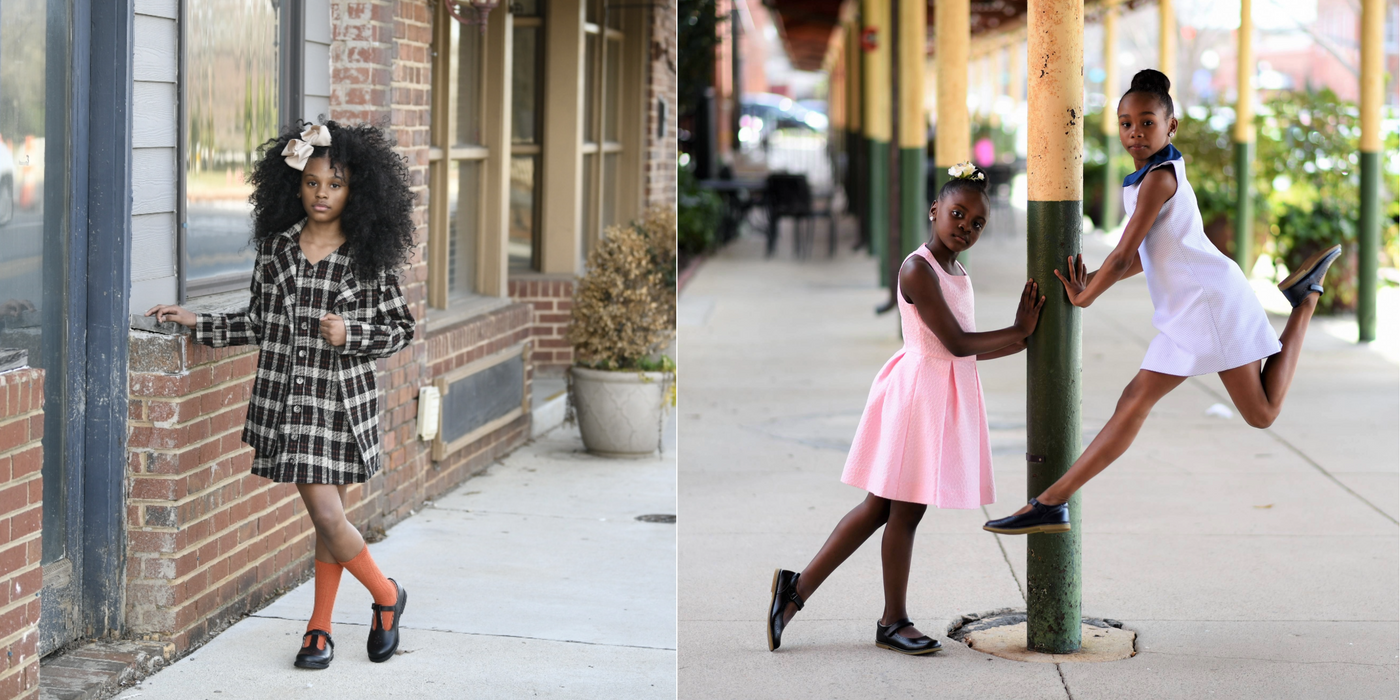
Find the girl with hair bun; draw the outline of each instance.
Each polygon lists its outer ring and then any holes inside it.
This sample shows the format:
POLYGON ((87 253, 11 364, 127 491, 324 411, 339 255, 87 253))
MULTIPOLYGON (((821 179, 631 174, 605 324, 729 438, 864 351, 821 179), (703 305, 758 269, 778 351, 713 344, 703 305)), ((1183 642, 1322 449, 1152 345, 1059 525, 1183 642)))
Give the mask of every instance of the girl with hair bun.
POLYGON ((1206 238, 1193 189, 1187 179, 1183 155, 1170 143, 1177 127, 1167 76, 1150 69, 1138 72, 1117 107, 1121 145, 1132 155, 1137 170, 1123 180, 1123 195, 1128 221, 1121 239, 1097 271, 1087 272, 1080 255, 1069 259, 1066 273, 1055 272, 1073 305, 1086 308, 1120 279, 1144 272, 1154 308, 1153 323, 1160 333, 1151 341, 1140 370, 1125 389, 1112 417, 1068 471, 1057 481, 1013 515, 985 523, 985 530, 1005 534, 1069 531, 1068 499, 1128 449, 1153 406, 1188 377, 1217 372, 1245 423, 1261 429, 1271 425, 1282 408, 1328 268, 1342 252, 1339 244, 1315 254, 1277 286, 1294 308, 1281 335, 1276 337, 1264 310, 1243 272, 1206 238))
POLYGON ((156 305, 145 314, 192 328, 195 341, 213 347, 258 344, 260 352, 242 440, 254 448, 252 473, 280 483, 295 483, 315 529, 315 603, 295 666, 324 670, 334 657, 330 620, 342 571, 348 571, 369 589, 374 599, 367 651, 371 662, 387 661, 399 647, 398 627, 407 599, 405 588, 379 571, 361 535, 343 514, 348 484, 366 482, 381 467, 375 361, 401 351, 413 337, 415 324, 400 289, 395 269, 407 262, 413 249, 412 195, 403 158, 394 152, 391 137, 371 125, 311 124, 300 122, 263 145, 263 155, 252 172, 253 242, 257 250, 247 310, 233 313, 195 313, 174 305, 156 305))
POLYGON ((949 169, 954 178, 944 185, 928 214, 933 227, 929 240, 904 260, 897 281, 904 347, 884 365, 875 379, 845 466, 841 481, 869 492, 838 524, 821 549, 801 573, 780 569, 774 572, 767 623, 769 650, 778 649, 785 627, 827 577, 881 526, 885 527, 881 548, 885 604, 874 638, 879 647, 915 656, 938 651, 942 644, 920 632, 907 617, 906 594, 915 531, 928 505, 943 508, 973 509, 995 501, 986 409, 975 362, 1014 354, 1025 347, 1025 339, 1034 331, 1044 299, 1034 281, 1026 281, 1012 326, 979 334, 974 328, 972 284, 956 257, 979 241, 990 209, 985 173, 968 162, 949 169))

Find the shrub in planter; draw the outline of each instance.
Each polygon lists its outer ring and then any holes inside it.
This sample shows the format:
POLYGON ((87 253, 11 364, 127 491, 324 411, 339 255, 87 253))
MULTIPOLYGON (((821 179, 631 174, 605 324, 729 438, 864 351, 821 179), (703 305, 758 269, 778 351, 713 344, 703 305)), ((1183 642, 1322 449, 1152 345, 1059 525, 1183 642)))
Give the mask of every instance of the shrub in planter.
POLYGON ((661 353, 674 337, 676 312, 676 212, 666 207, 652 207, 640 221, 628 226, 610 226, 589 256, 587 272, 579 281, 573 298, 568 338, 573 348, 575 365, 570 371, 570 408, 580 427, 586 447, 592 452, 614 455, 646 455, 658 449, 665 405, 674 405, 674 363, 661 353))

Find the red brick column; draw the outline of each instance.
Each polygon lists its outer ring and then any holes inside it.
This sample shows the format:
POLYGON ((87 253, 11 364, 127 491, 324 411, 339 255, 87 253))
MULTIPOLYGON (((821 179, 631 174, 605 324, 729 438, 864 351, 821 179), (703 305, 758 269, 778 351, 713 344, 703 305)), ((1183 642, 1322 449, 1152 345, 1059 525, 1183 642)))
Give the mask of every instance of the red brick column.
POLYGON ((508 293, 511 299, 531 305, 533 310, 531 321, 531 335, 534 339, 531 361, 537 372, 560 375, 572 364, 572 349, 567 339, 567 330, 571 314, 572 300, 577 281, 573 276, 557 277, 528 276, 508 279, 508 293))
POLYGON ((644 161, 644 201, 649 206, 659 204, 676 207, 677 187, 678 132, 677 125, 678 92, 677 85, 677 18, 678 6, 676 0, 661 0, 650 8, 649 53, 650 64, 647 73, 647 149, 644 161), (666 102, 666 120, 664 136, 658 137, 660 112, 659 101, 666 102))
POLYGON ((38 698, 39 658, 37 652, 40 609, 39 593, 42 587, 41 552, 42 498, 43 370, 25 369, 0 374, 0 646, 6 653, 0 660, 0 698, 38 698))

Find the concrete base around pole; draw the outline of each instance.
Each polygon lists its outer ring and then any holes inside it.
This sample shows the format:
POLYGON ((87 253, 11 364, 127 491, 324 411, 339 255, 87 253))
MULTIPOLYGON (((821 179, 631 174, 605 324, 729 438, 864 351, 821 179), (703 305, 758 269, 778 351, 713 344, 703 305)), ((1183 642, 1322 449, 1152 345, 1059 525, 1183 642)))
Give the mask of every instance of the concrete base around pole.
POLYGON ((890 147, 889 142, 872 139, 866 139, 867 166, 866 173, 869 232, 872 252, 879 259, 880 285, 887 288, 890 283, 888 269, 889 208, 888 204, 889 186, 888 182, 890 147))
POLYGON ((1009 660, 1036 663, 1074 663, 1115 661, 1130 658, 1137 654, 1137 632, 1124 628, 1122 621, 1084 617, 1081 621, 1082 646, 1074 652, 1061 654, 1041 653, 1028 648, 1025 610, 999 610, 965 616, 951 625, 948 634, 950 639, 960 642, 977 651, 1009 660))
POLYGON ((1252 247, 1254 212, 1252 194, 1253 162, 1255 146, 1253 142, 1235 142, 1235 168, 1237 184, 1236 195, 1237 195, 1234 238, 1234 259, 1248 277, 1253 265, 1252 247))
POLYGON ((1376 339, 1376 303, 1378 279, 1378 257, 1380 245, 1380 191, 1381 166, 1379 153, 1362 151, 1360 155, 1360 216, 1358 236, 1358 289, 1357 318, 1360 342, 1370 342, 1376 339))

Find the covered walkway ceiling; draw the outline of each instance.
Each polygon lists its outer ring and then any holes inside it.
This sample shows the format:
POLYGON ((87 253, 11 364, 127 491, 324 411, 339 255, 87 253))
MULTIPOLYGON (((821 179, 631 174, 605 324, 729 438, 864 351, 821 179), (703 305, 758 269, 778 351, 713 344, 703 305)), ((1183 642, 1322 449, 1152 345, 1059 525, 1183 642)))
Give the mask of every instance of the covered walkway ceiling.
MULTIPOLYGON (((785 50, 794 69, 810 71, 821 70, 834 31, 840 24, 843 5, 858 0, 763 0, 763 4, 774 13, 785 50)), ((1017 29, 1024 26, 1028 0, 971 0, 971 33, 974 38, 988 36, 1017 29)), ((1086 0, 1086 21, 1094 22, 1105 3, 1100 0, 1086 0)), ((1140 5, 1151 4, 1151 0, 1129 0, 1118 4, 1125 9, 1133 9, 1140 5)), ((935 14, 933 8, 934 2, 930 2, 927 14, 931 37, 935 14)))

